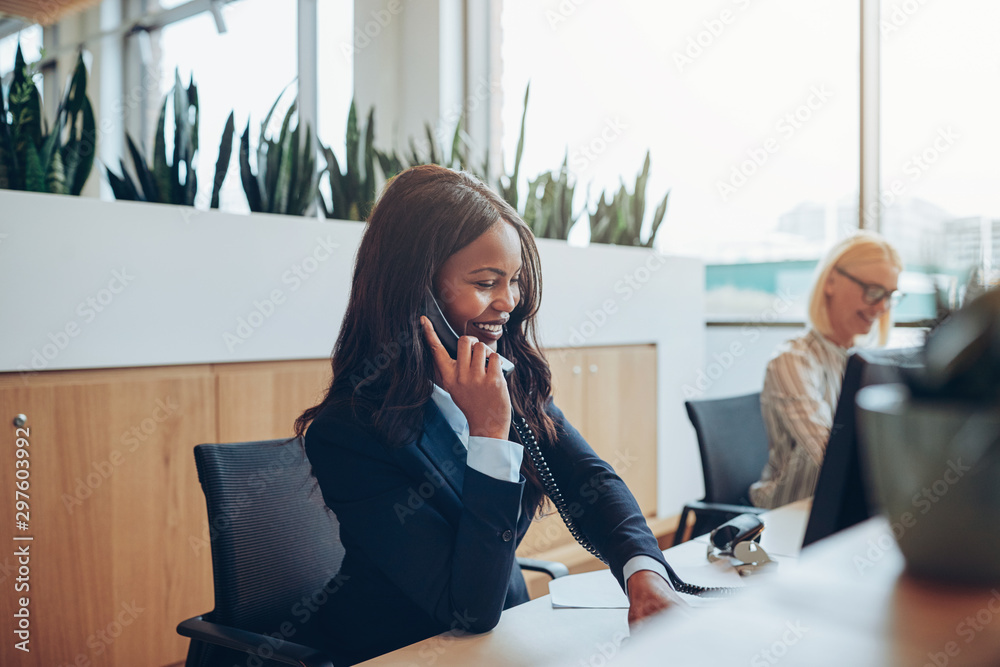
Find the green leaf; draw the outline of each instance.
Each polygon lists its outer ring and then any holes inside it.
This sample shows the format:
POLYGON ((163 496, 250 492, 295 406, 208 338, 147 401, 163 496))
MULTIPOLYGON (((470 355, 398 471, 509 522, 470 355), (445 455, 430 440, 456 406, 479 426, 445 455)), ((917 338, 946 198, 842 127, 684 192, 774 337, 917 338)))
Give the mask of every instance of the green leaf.
POLYGON ((370 108, 366 126, 364 168, 364 179, 360 193, 360 217, 366 218, 372 207, 376 196, 376 187, 374 175, 374 108, 370 108))
POLYGON ((245 194, 251 211, 256 212, 263 212, 263 208, 259 186, 256 176, 253 173, 249 161, 249 140, 250 124, 249 119, 246 128, 241 137, 239 157, 241 179, 245 194))
POLYGON ((525 128, 526 115, 530 89, 530 82, 527 84, 524 98, 519 137, 516 149, 514 167, 513 173, 510 178, 509 195, 512 199, 506 199, 516 210, 518 203, 518 188, 519 170, 524 148, 525 128))
POLYGON ((219 208, 219 201, 221 188, 228 171, 229 162, 231 158, 235 128, 234 121, 234 114, 232 111, 227 120, 220 145, 219 154, 216 165, 210 208, 215 209, 219 208))
MULTIPOLYGON (((21 137, 37 146, 41 144, 43 133, 40 94, 29 74, 19 43, 15 55, 15 66, 10 91, 11 113, 14 119, 15 129, 15 139, 21 137)), ((23 146, 18 152, 24 151, 23 146)))
POLYGON ((384 179, 388 181, 403 170, 403 166, 401 161, 398 157, 395 152, 388 154, 376 149, 375 153, 379 163, 384 179))
POLYGON ((296 209, 300 215, 309 215, 313 213, 318 193, 318 184, 320 176, 316 169, 316 150, 310 126, 307 123, 304 146, 302 151, 300 172, 298 188, 296 194, 296 209))
POLYGON ((66 174, 66 183, 69 194, 80 195, 92 169, 95 157, 97 132, 93 111, 90 101, 85 97, 82 104, 80 113, 72 115, 69 130, 69 141, 62 147, 63 163, 66 174), (82 116, 82 122, 77 122, 77 116, 82 116), (79 123, 79 132, 76 131, 79 123))
POLYGON ((409 139, 410 157, 410 166, 414 166, 423 164, 427 164, 427 160, 420 156, 420 155, 414 140, 411 136, 409 139))
POLYGON ((192 164, 188 164, 187 177, 184 193, 184 199, 181 203, 185 205, 193 206, 196 198, 198 185, 197 173, 192 164))
MULTIPOLYGON (((171 95, 165 95, 158 116, 157 125, 154 137, 154 144, 152 169, 157 185, 158 192, 163 196, 171 196, 175 189, 174 182, 173 170, 166 157, 166 138, 165 133, 167 105, 171 95)), ((177 161, 176 148, 173 160, 177 161)))
MULTIPOLYGON (((282 161, 279 167, 279 177, 276 183, 274 212, 284 214, 298 214, 293 210, 294 202, 292 196, 294 183, 297 176, 299 147, 299 126, 296 122, 295 128, 283 136, 282 147, 282 161)), ((286 121, 290 120, 286 114, 286 121)))
POLYGON ((192 72, 187 93, 187 106, 185 106, 186 118, 191 129, 190 142, 192 160, 199 148, 199 106, 197 88, 193 80, 193 74, 192 72))
POLYGON ((284 213, 287 206, 287 191, 290 174, 290 138, 291 134, 290 130, 292 119, 297 108, 297 99, 291 105, 285 115, 277 142, 273 143, 268 152, 268 166, 269 170, 267 186, 269 204, 268 211, 276 213, 284 213))
POLYGON ((164 193, 159 192, 156 182, 152 173, 148 168, 146 164, 145 157, 140 150, 135 144, 131 136, 126 132, 126 141, 128 150, 131 157, 137 178, 137 182, 146 201, 153 202, 171 203, 171 201, 165 197, 164 193))
POLYGON ((353 99, 349 111, 346 138, 346 158, 345 162, 346 172, 346 181, 344 189, 345 199, 349 206, 357 202, 360 191, 360 135, 357 120, 356 106, 353 99))
POLYGON ((78 55, 77 63, 68 89, 64 101, 66 112, 71 116, 81 113, 83 109, 84 104, 89 101, 86 95, 87 79, 87 73, 83 58, 82 50, 78 55))
POLYGON ((140 200, 135 189, 124 170, 124 165, 122 165, 123 179, 116 176, 109 168, 105 167, 106 176, 111 187, 116 200, 140 200))
POLYGON ((30 192, 46 192, 45 174, 42 167, 38 152, 34 144, 28 142, 26 150, 26 178, 25 189, 30 192))
POLYGON ((661 224, 665 216, 670 192, 668 191, 661 202, 655 210, 652 223, 652 229, 649 237, 644 245, 651 248, 654 247, 654 240, 661 224))
POLYGON ((327 163, 327 169, 331 191, 331 205, 329 209, 330 213, 329 217, 337 219, 348 220, 347 203, 345 189, 345 184, 346 177, 342 174, 340 166, 334 153, 328 146, 321 146, 321 150, 327 163))
POLYGON ((446 166, 442 161, 443 156, 439 155, 437 140, 430 124, 426 122, 424 124, 425 133, 428 143, 429 151, 430 155, 429 160, 429 164, 436 164, 446 166))
POLYGON ((60 151, 55 149, 46 168, 46 191, 50 193, 59 194, 66 194, 67 190, 66 183, 66 179, 60 151))

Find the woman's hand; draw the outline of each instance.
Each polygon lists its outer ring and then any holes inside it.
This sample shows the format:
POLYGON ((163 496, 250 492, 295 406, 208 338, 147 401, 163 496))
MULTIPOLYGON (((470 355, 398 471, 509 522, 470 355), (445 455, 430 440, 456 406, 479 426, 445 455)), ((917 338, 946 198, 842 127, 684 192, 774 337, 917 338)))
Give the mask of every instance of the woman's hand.
POLYGON ((635 629, 645 619, 673 606, 684 608, 689 606, 669 585, 663 577, 655 572, 648 570, 640 570, 632 575, 627 581, 628 595, 630 602, 628 617, 630 628, 635 629))
POLYGON ((492 350, 473 336, 461 336, 457 345, 457 360, 451 358, 427 317, 421 315, 421 323, 433 356, 438 382, 450 395, 469 422, 470 435, 504 439, 508 438, 511 419, 511 405, 508 388, 501 369, 501 364, 492 350))

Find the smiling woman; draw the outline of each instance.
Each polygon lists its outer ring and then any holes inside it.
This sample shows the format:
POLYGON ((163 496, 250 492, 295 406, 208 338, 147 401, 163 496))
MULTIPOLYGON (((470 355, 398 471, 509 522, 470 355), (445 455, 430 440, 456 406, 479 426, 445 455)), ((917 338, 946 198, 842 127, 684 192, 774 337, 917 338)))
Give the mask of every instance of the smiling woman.
POLYGON ((315 643, 329 652, 336 663, 351 664, 451 629, 480 632, 494 628, 503 610, 529 600, 514 553, 544 501, 543 483, 512 426, 512 414, 527 421, 579 529, 606 561, 630 600, 629 620, 637 621, 680 601, 667 582, 668 567, 631 493, 610 465, 599 458, 551 400, 551 371, 535 340, 535 319, 540 299, 540 261, 533 236, 517 212, 495 193, 470 175, 426 164, 406 171, 393 178, 372 212, 358 251, 350 299, 333 355, 333 381, 323 402, 302 414, 296 425, 328 507, 336 513, 346 553, 339 576, 344 584, 314 617, 315 643), (459 335, 454 356, 446 350, 423 310, 428 289, 440 303, 446 320, 459 335), (498 356, 513 362, 514 370, 504 378, 498 356), (378 372, 365 372, 379 357, 378 372))
POLYGON ((819 265, 809 304, 810 325, 804 334, 783 344, 768 364, 761 399, 761 407, 769 439, 769 458, 760 480, 750 487, 751 502, 760 507, 773 508, 812 495, 818 478, 838 401, 849 347, 870 341, 874 325, 878 327, 875 337, 879 345, 884 345, 891 327, 891 309, 902 297, 897 288, 902 262, 896 250, 881 236, 868 232, 859 232, 834 246, 819 265))

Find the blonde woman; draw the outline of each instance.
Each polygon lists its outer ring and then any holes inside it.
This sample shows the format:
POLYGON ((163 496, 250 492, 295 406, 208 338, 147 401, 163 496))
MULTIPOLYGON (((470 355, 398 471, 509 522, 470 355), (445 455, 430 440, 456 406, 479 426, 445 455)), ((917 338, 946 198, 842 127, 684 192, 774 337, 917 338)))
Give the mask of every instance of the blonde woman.
POLYGON ((812 495, 818 478, 838 401, 849 348, 874 340, 884 346, 891 326, 891 309, 903 295, 897 290, 902 263, 897 252, 883 237, 871 232, 859 232, 834 246, 819 265, 809 304, 809 324, 804 334, 782 344, 768 365, 761 397, 762 412, 769 439, 769 459, 762 473, 762 478, 750 487, 751 502, 758 507, 774 508, 812 495))

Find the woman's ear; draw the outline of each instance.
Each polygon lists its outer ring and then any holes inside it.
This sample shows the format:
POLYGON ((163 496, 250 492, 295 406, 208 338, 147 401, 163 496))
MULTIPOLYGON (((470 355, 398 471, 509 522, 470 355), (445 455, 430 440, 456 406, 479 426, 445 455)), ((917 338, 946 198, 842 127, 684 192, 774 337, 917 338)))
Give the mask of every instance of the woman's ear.
POLYGON ((833 270, 828 274, 824 288, 824 295, 828 297, 833 297, 835 276, 833 270))

